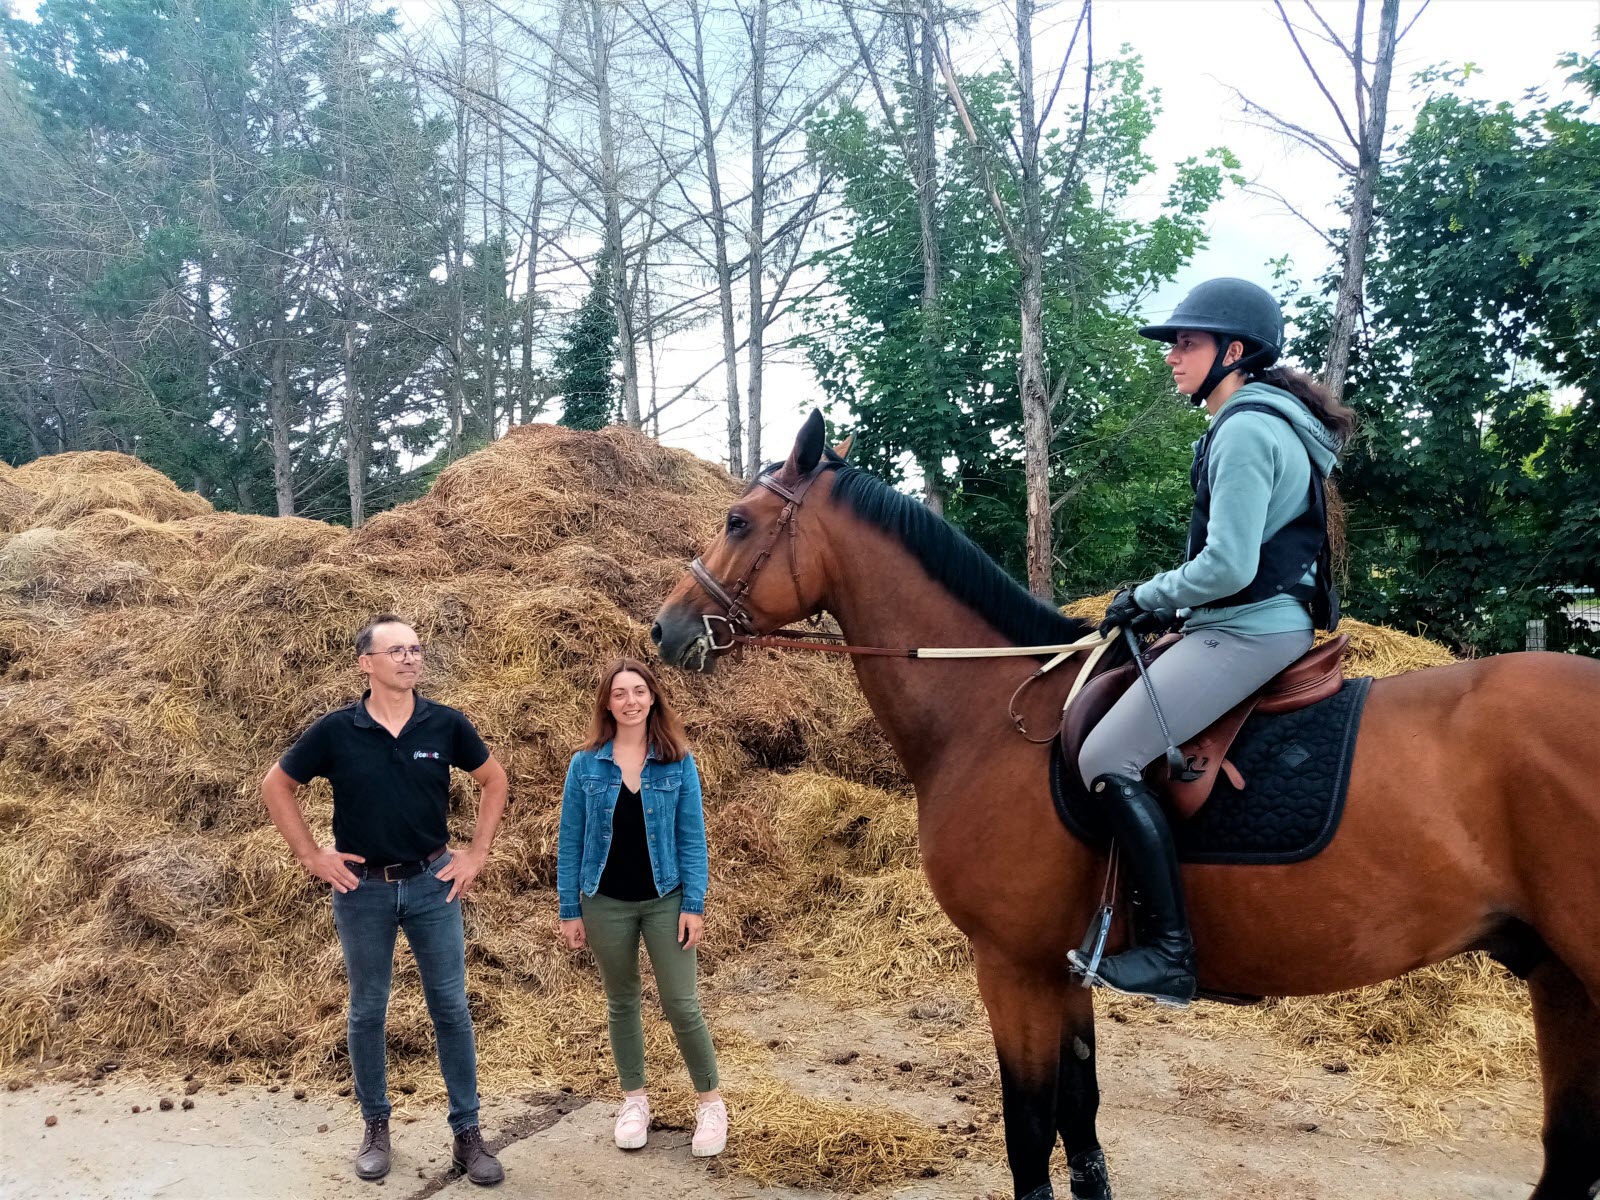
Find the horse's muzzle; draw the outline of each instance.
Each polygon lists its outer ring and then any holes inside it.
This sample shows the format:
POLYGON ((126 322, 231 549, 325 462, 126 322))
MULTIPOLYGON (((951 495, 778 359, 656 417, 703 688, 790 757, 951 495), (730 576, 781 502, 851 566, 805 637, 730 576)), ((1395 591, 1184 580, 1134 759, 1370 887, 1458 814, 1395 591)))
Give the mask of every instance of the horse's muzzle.
POLYGON ((652 626, 650 633, 662 661, 670 665, 703 673, 710 673, 715 669, 716 647, 701 614, 682 608, 669 608, 661 610, 652 626))

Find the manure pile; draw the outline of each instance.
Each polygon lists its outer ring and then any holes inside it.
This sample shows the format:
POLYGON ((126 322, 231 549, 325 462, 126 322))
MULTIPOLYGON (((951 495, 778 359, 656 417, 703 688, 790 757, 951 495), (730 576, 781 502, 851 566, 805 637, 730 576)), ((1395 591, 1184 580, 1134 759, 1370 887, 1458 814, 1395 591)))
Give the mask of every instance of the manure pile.
MULTIPOLYGON (((686 563, 713 533, 738 486, 719 468, 621 428, 592 433, 529 425, 447 469, 426 497, 377 516, 356 532, 318 522, 225 514, 126 455, 61 454, 0 472, 0 1068, 92 1071, 101 1063, 220 1081, 345 1084, 343 972, 326 896, 295 864, 258 801, 258 778, 310 720, 360 693, 349 641, 366 616, 389 608, 408 616, 430 649, 424 691, 469 713, 512 776, 512 805, 468 911, 469 979, 485 1093, 558 1086, 604 1095, 613 1087, 599 987, 587 963, 560 950, 554 937, 556 826, 567 757, 582 733, 597 665, 620 652, 649 657, 648 621, 686 563)), ((846 665, 829 657, 762 653, 723 667, 713 681, 667 672, 705 780, 712 877, 704 971, 708 1008, 737 1003, 736 965, 778 952, 807 967, 799 986, 849 1002, 953 996, 967 1012, 974 994, 966 946, 938 911, 917 867, 914 805, 846 665)), ((1407 1058, 1449 1042, 1451 1072, 1490 1084, 1532 1070, 1523 1000, 1493 973, 1466 963, 1346 998, 1303 1001, 1237 1017, 1324 1057, 1338 1047, 1355 1080, 1369 1076, 1419 1105, 1450 1082, 1407 1058), (1387 991, 1408 1002, 1400 1016, 1372 998, 1387 991)), ((741 1110, 729 1164, 765 1182, 857 1188, 918 1174, 947 1155, 936 1132, 901 1114, 801 1096, 773 1078, 765 1045, 718 1030, 730 1097, 741 1110)), ((402 951, 390 1016, 391 1086, 426 1100, 441 1094, 430 1031, 409 955, 402 951)), ((1356 669, 1381 674, 1448 658, 1438 646, 1356 623, 1356 669)), ((331 799, 320 782, 302 797, 313 830, 326 839, 331 799)), ((457 838, 470 832, 474 792, 458 778, 450 822, 457 838)), ((674 1064, 669 1032, 647 1024, 652 1063, 674 1064)))

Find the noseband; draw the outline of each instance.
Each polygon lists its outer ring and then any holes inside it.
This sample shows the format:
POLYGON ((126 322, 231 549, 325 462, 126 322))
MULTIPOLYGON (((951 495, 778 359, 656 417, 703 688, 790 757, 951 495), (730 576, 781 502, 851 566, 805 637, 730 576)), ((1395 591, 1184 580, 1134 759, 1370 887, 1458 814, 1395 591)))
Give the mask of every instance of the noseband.
POLYGON ((702 618, 711 649, 718 652, 730 650, 741 640, 759 636, 745 602, 757 576, 772 554, 784 532, 788 529, 790 569, 797 596, 802 596, 802 587, 798 572, 796 515, 810 488, 825 471, 836 468, 842 464, 825 459, 792 489, 776 480, 770 471, 762 474, 754 482, 783 498, 786 503, 766 543, 743 575, 729 588, 723 588, 698 556, 689 565, 689 572, 711 598, 724 608, 726 615, 704 614, 702 618))

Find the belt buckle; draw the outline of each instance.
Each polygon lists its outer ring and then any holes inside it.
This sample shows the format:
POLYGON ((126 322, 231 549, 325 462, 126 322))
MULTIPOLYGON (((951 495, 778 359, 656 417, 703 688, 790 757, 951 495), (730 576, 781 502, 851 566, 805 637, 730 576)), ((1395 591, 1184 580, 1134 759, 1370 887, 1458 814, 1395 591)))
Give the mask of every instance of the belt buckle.
POLYGON ((383 877, 385 882, 399 882, 399 879, 391 878, 390 871, 396 867, 402 867, 406 864, 388 864, 383 869, 383 877))

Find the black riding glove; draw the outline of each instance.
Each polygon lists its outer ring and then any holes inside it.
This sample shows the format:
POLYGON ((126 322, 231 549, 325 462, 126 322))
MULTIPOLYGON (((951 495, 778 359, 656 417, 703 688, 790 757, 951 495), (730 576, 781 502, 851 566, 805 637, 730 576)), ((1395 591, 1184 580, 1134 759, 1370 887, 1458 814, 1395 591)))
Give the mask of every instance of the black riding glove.
POLYGON ((1173 625, 1175 616, 1143 608, 1134 597, 1134 588, 1126 587, 1118 591, 1111 602, 1099 627, 1100 636, 1106 636, 1119 627, 1128 627, 1138 636, 1161 633, 1173 625))

